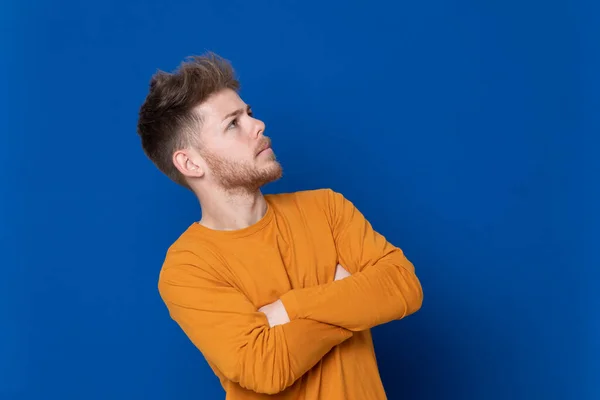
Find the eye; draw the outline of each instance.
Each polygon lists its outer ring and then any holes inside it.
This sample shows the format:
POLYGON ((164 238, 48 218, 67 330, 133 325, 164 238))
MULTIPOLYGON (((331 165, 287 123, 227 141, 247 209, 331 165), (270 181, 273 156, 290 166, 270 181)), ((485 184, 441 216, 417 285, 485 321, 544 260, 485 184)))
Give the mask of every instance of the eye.
POLYGON ((232 129, 236 127, 237 127, 238 123, 238 118, 234 118, 229 124, 228 123, 227 130, 232 129))

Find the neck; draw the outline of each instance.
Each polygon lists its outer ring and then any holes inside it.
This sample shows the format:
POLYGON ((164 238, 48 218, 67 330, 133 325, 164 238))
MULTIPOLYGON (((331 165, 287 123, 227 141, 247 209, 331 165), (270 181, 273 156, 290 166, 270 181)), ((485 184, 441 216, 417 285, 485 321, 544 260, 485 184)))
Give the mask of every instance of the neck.
POLYGON ((234 192, 220 191, 212 191, 210 195, 198 195, 202 211, 202 217, 199 223, 208 228, 216 230, 237 230, 245 228, 256 223, 265 215, 267 208, 266 200, 259 189, 253 192, 243 191, 234 192))

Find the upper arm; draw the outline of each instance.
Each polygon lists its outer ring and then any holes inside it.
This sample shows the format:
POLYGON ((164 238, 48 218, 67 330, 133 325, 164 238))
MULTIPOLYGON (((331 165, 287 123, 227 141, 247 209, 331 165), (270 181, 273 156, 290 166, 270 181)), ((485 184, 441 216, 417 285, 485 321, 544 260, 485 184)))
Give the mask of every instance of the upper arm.
POLYGON ((413 266, 404 256, 402 250, 392 244, 381 234, 374 229, 371 224, 352 202, 339 193, 328 189, 328 208, 330 223, 335 244, 341 264, 352 273, 359 272, 385 258, 391 257, 401 261, 407 269, 414 270, 413 266))
POLYGON ((188 253, 171 253, 168 258, 159 278, 159 292, 168 309, 171 316, 205 357, 210 362, 234 381, 239 379, 238 375, 240 358, 246 356, 240 351, 247 343, 252 341, 269 330, 266 318, 240 291, 233 287, 211 271, 210 266, 203 265, 188 253))

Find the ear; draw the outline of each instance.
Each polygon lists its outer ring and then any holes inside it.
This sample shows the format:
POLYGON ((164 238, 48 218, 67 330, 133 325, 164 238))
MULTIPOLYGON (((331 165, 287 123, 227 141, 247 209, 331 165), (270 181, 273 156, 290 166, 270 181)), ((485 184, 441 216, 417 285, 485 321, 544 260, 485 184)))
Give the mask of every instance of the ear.
POLYGON ((175 166, 184 176, 189 177, 193 177, 197 178, 203 176, 205 172, 202 166, 200 157, 187 149, 185 150, 180 150, 176 151, 173 155, 173 162, 175 166))

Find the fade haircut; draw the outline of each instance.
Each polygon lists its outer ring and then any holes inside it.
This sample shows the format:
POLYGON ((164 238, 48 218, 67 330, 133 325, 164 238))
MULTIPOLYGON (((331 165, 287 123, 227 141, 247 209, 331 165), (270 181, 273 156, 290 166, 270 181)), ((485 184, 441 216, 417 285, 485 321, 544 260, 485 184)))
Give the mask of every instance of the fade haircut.
POLYGON ((184 177, 174 165, 172 158, 175 151, 191 146, 198 146, 198 140, 197 133, 201 127, 202 122, 196 114, 192 112, 194 108, 213 94, 224 89, 239 91, 240 86, 230 62, 211 52, 202 55, 188 57, 172 74, 160 70, 152 76, 149 86, 149 92, 139 111, 139 116, 137 126, 137 132, 140 137, 143 150, 146 155, 156 166, 162 172, 175 182, 189 189, 188 185, 184 177))

